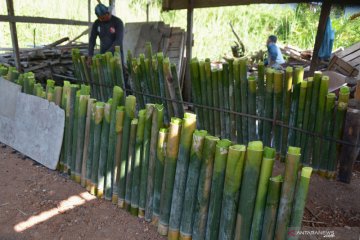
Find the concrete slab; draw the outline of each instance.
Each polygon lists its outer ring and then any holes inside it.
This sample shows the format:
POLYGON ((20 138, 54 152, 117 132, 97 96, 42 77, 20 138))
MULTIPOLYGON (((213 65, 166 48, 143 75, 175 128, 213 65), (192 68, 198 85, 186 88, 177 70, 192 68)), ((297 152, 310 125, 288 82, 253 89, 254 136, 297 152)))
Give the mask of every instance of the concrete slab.
POLYGON ((5 106, 1 100, 0 117, 0 141, 12 147, 23 154, 31 158, 49 168, 55 170, 59 159, 64 131, 64 122, 65 116, 64 111, 53 103, 41 98, 16 91, 16 87, 11 85, 17 85, 0 78, 0 96, 7 95, 8 98, 5 106), (11 107, 12 109, 7 109, 11 107))

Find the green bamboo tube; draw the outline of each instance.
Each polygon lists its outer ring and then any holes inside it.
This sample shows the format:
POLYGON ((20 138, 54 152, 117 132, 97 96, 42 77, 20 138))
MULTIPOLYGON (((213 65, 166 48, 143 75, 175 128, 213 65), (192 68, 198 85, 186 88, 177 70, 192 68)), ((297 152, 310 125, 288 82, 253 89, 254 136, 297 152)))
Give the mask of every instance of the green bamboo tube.
POLYGON ((34 95, 41 98, 42 96, 43 88, 41 84, 40 83, 36 83, 34 86, 34 95))
POLYGON ((141 160, 143 153, 144 132, 145 124, 146 113, 146 109, 143 109, 139 111, 138 116, 138 123, 136 135, 135 150, 132 181, 131 198, 131 214, 138 217, 139 201, 140 190, 141 170, 141 160))
MULTIPOLYGON (((312 171, 312 167, 303 167, 301 172, 301 176, 295 195, 295 199, 294 206, 292 210, 290 226, 292 228, 297 228, 300 230, 305 207, 307 198, 310 181, 312 171)), ((295 236, 296 240, 297 239, 299 238, 295 236)))
MULTIPOLYGON (((152 62, 151 58, 147 58, 144 60, 145 68, 145 75, 147 76, 147 80, 150 82, 148 83, 150 88, 149 90, 151 95, 156 95, 156 91, 154 87, 155 82, 154 81, 152 73, 152 62)), ((151 102, 156 102, 156 98, 150 97, 149 98, 151 102)))
POLYGON ((98 85, 100 84, 99 73, 97 67, 97 59, 96 55, 92 57, 91 72, 92 76, 92 80, 93 80, 95 84, 93 85, 96 95, 96 99, 100 100, 102 99, 101 90, 102 92, 101 86, 98 85))
POLYGON ((264 153, 260 173, 259 182, 257 190, 254 210, 253 215, 250 238, 253 239, 260 239, 263 222, 264 213, 266 202, 266 197, 268 189, 269 181, 271 176, 275 159, 275 154, 276 152, 274 148, 264 147, 264 153))
POLYGON ((111 52, 107 52, 103 54, 103 70, 107 73, 105 74, 106 78, 106 81, 107 85, 111 86, 111 88, 106 88, 108 94, 108 98, 112 97, 111 96, 111 90, 114 85, 113 74, 111 73, 115 72, 111 69, 111 58, 113 57, 111 52))
POLYGON ((154 186, 156 178, 155 173, 157 157, 157 147, 159 130, 163 127, 164 109, 163 105, 156 104, 154 110, 152 118, 151 138, 150 145, 150 153, 148 169, 147 184, 146 200, 145 213, 145 220, 149 223, 152 219, 153 214, 154 196, 155 196, 154 191, 154 186))
POLYGON ((229 147, 225 177, 224 188, 223 192, 222 209, 220 220, 219 231, 219 239, 226 240, 232 240, 234 237, 234 231, 236 220, 236 215, 239 198, 239 193, 241 182, 244 164, 245 164, 246 146, 244 145, 234 145, 229 147))
MULTIPOLYGON (((266 118, 270 118, 270 120, 273 116, 273 105, 274 79, 274 70, 270 68, 266 68, 266 80, 265 101, 265 107, 264 114, 266 118)), ((263 128, 263 141, 265 146, 271 146, 271 139, 272 123, 269 121, 264 121, 263 128)))
POLYGON ((56 86, 54 89, 54 102, 56 105, 61 107, 62 94, 62 90, 63 90, 61 86, 56 86))
MULTIPOLYGON (((324 121, 325 109, 326 97, 328 93, 329 83, 329 77, 327 76, 323 76, 321 80, 319 95, 318 104, 315 126, 314 132, 322 135, 323 133, 323 125, 324 121)), ((321 140, 319 137, 315 137, 313 152, 312 165, 315 172, 319 169, 321 160, 321 140)))
POLYGON ((180 83, 178 77, 176 66, 175 64, 171 64, 171 74, 172 74, 175 87, 175 97, 179 102, 175 103, 178 105, 179 112, 179 116, 183 116, 184 114, 184 108, 183 104, 182 91, 180 85, 180 83))
POLYGON ((282 185, 280 202, 279 203, 278 212, 276 222, 275 239, 286 239, 288 227, 290 223, 290 217, 294 199, 294 195, 298 174, 300 155, 300 148, 296 147, 289 146, 285 164, 284 181, 282 185))
MULTIPOLYGON (((310 76, 307 80, 306 96, 305 101, 305 105, 303 123, 303 129, 305 130, 309 130, 309 124, 310 112, 312 96, 313 82, 313 78, 311 77, 310 76)), ((301 133, 301 149, 305 149, 308 137, 308 134, 304 133, 301 133)), ((305 154, 302 154, 301 157, 301 162, 304 166, 305 162, 305 154)))
MULTIPOLYGON (((284 94, 283 99, 283 103, 282 120, 285 125, 289 124, 290 113, 291 103, 291 97, 292 93, 291 92, 292 88, 293 76, 293 68, 289 66, 289 67, 286 68, 285 73, 284 94)), ((288 143, 288 134, 289 130, 287 127, 283 127, 285 128, 282 128, 281 151, 281 161, 284 161, 286 154, 288 143)))
POLYGON ((171 117, 169 111, 168 102, 165 100, 164 99, 166 96, 166 90, 164 82, 163 64, 163 60, 164 56, 162 52, 160 52, 156 54, 156 57, 158 65, 157 69, 158 71, 158 79, 160 95, 162 99, 161 100, 161 101, 164 106, 165 111, 164 114, 164 119, 165 123, 169 123, 171 117))
POLYGON ((348 86, 343 86, 342 88, 341 86, 339 93, 339 97, 338 102, 343 102, 347 104, 348 104, 349 100, 350 92, 350 90, 348 86))
POLYGON ((70 87, 68 95, 66 98, 66 108, 65 115, 66 113, 65 126, 65 134, 64 161, 64 166, 63 171, 64 173, 68 173, 68 169, 69 170, 72 157, 72 140, 73 142, 72 134, 74 129, 75 107, 76 92, 78 88, 78 85, 70 85, 70 87))
MULTIPOLYGON (((207 91, 207 83, 205 65, 205 61, 200 61, 199 64, 199 75, 200 81, 201 97, 200 95, 201 100, 201 104, 205 106, 208 106, 207 91)), ((209 121, 209 111, 207 108, 203 108, 202 110, 203 114, 203 119, 200 119, 200 120, 203 124, 203 128, 205 129, 209 129, 210 122, 209 121)))
POLYGON ((253 141, 249 143, 247 150, 246 162, 243 175, 242 186, 240 191, 239 204, 237 214, 236 226, 234 239, 238 240, 241 239, 250 239, 251 227, 253 216, 253 212, 255 205, 256 195, 256 191, 257 191, 263 155, 263 143, 260 141, 253 141))
MULTIPOLYGON (((206 86, 207 100, 207 104, 209 107, 213 107, 212 83, 211 76, 212 75, 211 70, 211 66, 210 59, 206 59, 205 62, 205 68, 206 86)), ((209 119, 209 129, 206 130, 211 134, 214 134, 214 112, 212 109, 208 109, 208 114, 207 118, 209 119)))
MULTIPOLYGON (((224 106, 226 110, 230 110, 230 98, 229 94, 230 82, 229 72, 230 72, 229 68, 229 64, 226 62, 224 62, 223 65, 223 76, 224 80, 223 84, 224 100, 224 106)), ((231 138, 230 136, 232 131, 231 128, 230 113, 224 113, 225 117, 225 136, 229 138, 231 138)))
MULTIPOLYGON (((335 101, 336 95, 333 93, 328 93, 326 97, 325 113, 324 120, 324 136, 327 137, 331 138, 334 128, 334 117, 335 101)), ((319 171, 320 175, 325 176, 326 174, 328 163, 330 156, 329 156, 331 141, 323 139, 321 145, 320 163, 319 167, 320 169, 319 171)))
POLYGON ((139 212, 138 216, 142 218, 143 218, 145 214, 146 198, 147 179, 148 175, 148 170, 150 154, 151 131, 152 125, 152 116, 154 111, 155 105, 153 104, 146 104, 146 113, 144 129, 144 138, 142 154, 141 161, 141 176, 140 185, 139 206, 139 212))
MULTIPOLYGON (((89 150, 89 148, 93 149, 94 141, 93 142, 94 135, 94 126, 92 123, 92 117, 94 114, 93 110, 95 105, 94 104, 96 100, 97 99, 90 98, 87 100, 86 113, 85 127, 84 134, 83 155, 81 165, 81 185, 82 187, 86 187, 86 179, 87 181, 86 175, 89 170, 90 172, 91 166, 91 157, 89 157, 89 153, 91 156, 91 150, 89 150)), ((89 176, 91 177, 90 173, 89 176)))
MULTIPOLYGON (((229 68, 229 87, 228 91, 229 97, 229 109, 234 112, 236 111, 235 98, 235 93, 234 70, 233 66, 234 62, 234 59, 227 59, 228 64, 229 68)), ((236 140, 236 115, 232 113, 230 113, 230 138, 232 142, 235 142, 236 140)))
POLYGON ((69 169, 68 173, 69 173, 71 179, 75 181, 75 175, 76 161, 77 145, 78 137, 77 139, 78 131, 78 125, 79 111, 80 91, 81 90, 77 90, 75 99, 74 112, 74 123, 72 133, 72 147, 71 151, 72 151, 69 165, 69 169))
MULTIPOLYGON (((317 108, 319 96, 320 85, 322 76, 321 72, 316 71, 314 74, 313 81, 313 87, 311 95, 312 95, 310 110, 309 117, 309 122, 308 131, 313 132, 315 128, 315 124, 317 112, 317 108)), ((314 143, 314 137, 312 136, 307 136, 306 147, 303 154, 301 155, 304 155, 304 159, 303 163, 308 166, 312 157, 312 151, 314 143)))
POLYGON ((64 130, 63 141, 59 163, 59 171, 62 172, 64 171, 65 155, 65 151, 67 128, 68 123, 69 125, 69 120, 67 116, 66 109, 66 105, 67 105, 66 101, 67 98, 70 94, 70 82, 68 81, 64 81, 63 85, 63 89, 61 99, 61 108, 64 110, 65 114, 65 121, 64 130))
POLYGON ((104 197, 105 182, 106 172, 106 165, 108 153, 109 133, 110 125, 111 107, 112 103, 112 99, 108 99, 110 100, 105 104, 104 109, 104 116, 102 124, 100 151, 99 161, 98 174, 97 196, 97 197, 102 198, 104 197))
POLYGON ((126 177, 128 161, 129 147, 130 132, 131 126, 131 121, 135 118, 136 100, 135 96, 131 95, 130 95, 126 97, 125 104, 125 111, 123 131, 123 135, 121 149, 121 156, 120 175, 118 189, 118 194, 119 198, 118 203, 119 207, 124 208, 126 191, 126 177))
POLYGON ((193 222, 193 214, 195 210, 196 197, 199 177, 202 159, 203 154, 203 150, 205 139, 206 134, 207 136, 207 131, 203 130, 195 130, 193 136, 189 164, 187 177, 186 184, 186 188, 184 198, 183 206, 182 210, 180 228, 180 239, 191 239, 193 222))
POLYGON ((185 113, 185 115, 182 122, 180 143, 178 157, 176 165, 176 169, 175 178, 172 195, 172 199, 170 216, 169 225, 169 239, 178 239, 179 235, 181 220, 181 215, 183 207, 183 203, 187 177, 187 173, 188 171, 192 139, 193 134, 196 128, 196 115, 191 113, 185 113))
POLYGON ((121 100, 123 96, 123 90, 118 86, 114 86, 113 89, 112 99, 112 103, 110 111, 110 119, 109 136, 107 150, 106 170, 105 175, 105 199, 107 200, 111 200, 112 198, 113 185, 112 185, 114 177, 114 162, 116 143, 117 136, 116 129, 116 112, 117 108, 120 104, 121 100))
POLYGON ((27 94, 33 94, 33 92, 35 81, 35 76, 32 74, 28 73, 24 80, 24 92, 27 94))
MULTIPOLYGON (((165 72, 163 70, 162 73, 163 74, 162 78, 164 82, 165 94, 165 98, 167 99, 171 99, 171 97, 169 87, 167 87, 167 83, 166 83, 167 81, 165 76, 165 72)), ((173 105, 171 100, 166 100, 167 104, 168 113, 169 117, 170 118, 174 116, 175 116, 173 105)), ((164 63, 164 61, 162 65, 163 67, 164 63)))
POLYGON ((224 183, 225 179, 225 173, 227 162, 228 150, 231 144, 232 144, 230 140, 226 139, 222 139, 217 142, 215 154, 213 174, 212 178, 210 198, 207 222, 206 227, 206 232, 205 239, 218 239, 221 213, 221 209, 224 183))
POLYGON ((167 136, 168 136, 168 130, 165 128, 161 128, 159 131, 158 136, 158 140, 156 148, 156 153, 154 183, 153 200, 153 204, 152 221, 156 227, 159 220, 160 210, 160 203, 162 187, 165 160, 167 136))
MULTIPOLYGON (((201 84, 199 67, 199 63, 197 59, 196 58, 191 60, 190 65, 190 69, 191 79, 192 85, 191 83, 192 88, 191 93, 192 91, 192 99, 195 104, 201 104, 201 84)), ((202 108, 196 106, 195 108, 195 112, 199 119, 197 123, 199 128, 202 128, 202 125, 204 120, 202 108)))
POLYGON ((4 76, 8 73, 8 69, 4 66, 0 65, 0 76, 4 76))
MULTIPOLYGON (((347 104, 343 102, 339 102, 336 109, 334 128, 332 137, 336 139, 341 139, 341 138, 343 131, 344 123, 346 115, 347 109, 347 104)), ((339 150, 341 145, 335 142, 332 142, 331 144, 329 156, 327 177, 331 178, 335 178, 336 173, 337 169, 337 158, 339 154, 339 150)))
MULTIPOLYGON (((303 67, 296 67, 294 71, 294 80, 292 97, 290 113, 289 125, 293 127, 297 126, 296 125, 298 112, 299 101, 299 97, 300 93, 301 83, 303 80, 304 71, 303 67)), ((288 145, 294 146, 295 144, 297 132, 293 129, 290 129, 289 132, 288 141, 288 145)))
MULTIPOLYGON (((225 103, 224 96, 224 76, 222 68, 217 70, 218 80, 218 87, 217 91, 218 95, 218 102, 219 102, 218 106, 220 109, 224 109, 225 107, 224 101, 225 103)), ((219 120, 220 125, 219 126, 220 130, 220 134, 221 138, 225 138, 225 116, 224 118, 225 113, 220 111, 216 111, 219 115, 219 120)))
POLYGON ((81 183, 81 177, 82 165, 83 155, 84 143, 85 133, 86 121, 87 109, 88 101, 90 97, 89 95, 80 95, 79 98, 78 118, 77 137, 76 158, 75 169, 75 180, 77 183, 81 183))
MULTIPOLYGON (((274 74, 274 102, 273 119, 278 120, 280 121, 282 116, 283 102, 283 97, 284 79, 283 72, 281 71, 275 71, 274 74)), ((274 146, 276 150, 277 153, 280 154, 281 148, 281 126, 277 125, 275 125, 273 130, 274 134, 274 146)))
POLYGON ((79 61, 80 61, 80 50, 76 48, 73 48, 71 52, 72 56, 73 66, 74 64, 75 75, 76 79, 82 80, 83 78, 81 72, 79 61))
POLYGON ((6 79, 12 82, 13 82, 18 78, 19 74, 19 73, 16 69, 15 67, 9 67, 7 73, 6 79))
POLYGON ((135 95, 141 109, 144 105, 145 104, 144 101, 142 94, 140 94, 142 91, 141 86, 140 71, 140 67, 137 62, 137 59, 135 58, 132 59, 131 68, 131 78, 133 82, 133 86, 136 92, 133 94, 135 95))
MULTIPOLYGON (((247 76, 247 58, 242 58, 240 59, 239 60, 239 67, 240 81, 241 107, 242 113, 248 113, 248 104, 247 100, 248 94, 248 88, 247 83, 248 85, 247 76)), ((243 141, 244 143, 248 143, 249 139, 248 138, 248 118, 242 118, 246 121, 242 121, 242 131, 243 141)))
POLYGON ((121 156, 123 133, 124 118, 125 112, 125 107, 123 106, 118 106, 116 112, 116 119, 115 130, 117 135, 116 139, 115 154, 114 177, 113 182, 113 186, 112 203, 116 205, 118 204, 118 198, 119 194, 118 193, 118 189, 120 178, 121 160, 121 156))
POLYGON ((138 124, 138 120, 139 119, 135 118, 131 120, 131 127, 130 131, 129 144, 128 156, 126 174, 126 184, 125 203, 124 208, 129 211, 131 210, 131 199, 133 180, 133 176, 135 161, 135 154, 136 146, 135 148, 138 124))
POLYGON ((170 124, 166 146, 166 151, 164 165, 164 171, 160 202, 160 211, 159 220, 158 231, 160 235, 167 235, 168 231, 172 199, 172 196, 174 185, 176 166, 178 157, 181 128, 182 120, 178 118, 172 118, 170 124))
MULTIPOLYGON (((55 91, 53 87, 50 87, 48 90, 46 97, 46 98, 49 102, 53 102, 55 101, 54 96, 55 98, 54 94, 55 96, 55 91)), ((35 86, 34 89, 35 91, 35 86)), ((35 96, 35 93, 34 94, 35 96)))
MULTIPOLYGON (((265 87, 265 66, 263 62, 259 62, 258 65, 258 73, 257 77, 258 93, 257 103, 258 115, 262 117, 264 117, 264 113, 265 87)), ((261 138, 263 135, 263 122, 262 120, 258 120, 258 134, 261 138)))
MULTIPOLYGON (((152 70, 151 68, 153 79, 153 87, 155 90, 155 94, 157 94, 161 96, 160 87, 158 71, 158 64, 156 56, 153 56, 152 61, 151 59, 152 65, 152 70)), ((160 104, 161 102, 162 104, 162 100, 158 98, 156 98, 156 103, 160 104)))
POLYGON ((261 236, 261 240, 272 240, 274 239, 276 218, 277 216, 279 202, 280 198, 281 188, 283 181, 283 176, 279 175, 275 177, 271 177, 269 180, 269 184, 267 192, 266 203, 264 211, 264 215, 261 236))
MULTIPOLYGON (((99 85, 98 88, 99 88, 100 98, 103 101, 105 101, 106 91, 105 93, 105 88, 102 86, 106 84, 104 80, 104 75, 102 70, 101 67, 100 59, 101 57, 100 55, 96 55, 93 59, 94 67, 96 68, 97 78, 96 78, 99 85), (94 61, 95 59, 95 62, 94 61)), ((130 68, 129 70, 131 70, 130 68)))
MULTIPOLYGON (((117 86, 120 86, 123 90, 126 89, 125 83, 123 70, 121 56, 119 57, 115 57, 115 75, 117 86)), ((121 105, 123 105, 125 104, 125 100, 126 92, 124 92, 122 97, 121 100, 121 105)))
MULTIPOLYGON (((248 98, 249 102, 248 107, 248 113, 254 116, 256 115, 256 80, 254 76, 249 76, 248 81, 248 98)), ((248 118, 248 137, 249 141, 253 141, 257 139, 258 138, 256 132, 256 119, 254 118, 248 118)))
POLYGON ((192 239, 196 240, 199 239, 205 239, 207 218, 208 216, 208 206, 210 198, 211 179, 212 177, 214 162, 217 141, 221 140, 217 137, 211 136, 206 136, 204 144, 198 183, 197 195, 195 201, 195 206, 193 220, 194 218, 192 234, 192 239))
MULTIPOLYGON (((298 109, 296 123, 296 127, 299 128, 303 129, 304 116, 305 112, 305 105, 307 89, 307 81, 303 81, 305 82, 301 82, 300 88, 299 99, 298 109)), ((301 147, 301 139, 302 133, 297 133, 295 139, 295 146, 301 147)))
POLYGON ((90 192, 91 188, 91 176, 93 160, 94 138, 95 119, 96 103, 96 99, 91 98, 88 100, 87 117, 86 122, 86 126, 89 130, 89 131, 85 133, 84 151, 82 167, 82 184, 84 179, 84 185, 89 192, 90 192))
MULTIPOLYGON (((240 73, 240 64, 238 59, 236 59, 233 64, 234 85, 234 94, 236 109, 237 112, 242 112, 242 108, 241 101, 242 101, 241 96, 241 92, 240 73)), ((242 116, 238 115, 236 117, 236 130, 237 142, 242 143, 243 143, 242 126, 242 116)))
MULTIPOLYGON (((180 88, 177 81, 176 80, 177 74, 175 70, 175 76, 172 75, 171 68, 170 60, 169 58, 165 58, 163 62, 163 67, 164 79, 166 82, 166 86, 168 90, 171 99, 174 100, 182 100, 177 98, 179 96, 175 91, 180 88)), ((181 117, 183 112, 182 108, 177 102, 173 101, 168 101, 168 106, 171 106, 174 116, 179 117, 181 117)))
MULTIPOLYGON (((217 69, 213 69, 212 72, 211 79, 212 83, 213 101, 213 107, 218 108, 220 107, 219 100, 219 93, 218 95, 219 89, 219 83, 217 69)), ((217 109, 213 111, 214 115, 214 135, 216 136, 220 136, 221 134, 221 130, 220 113, 217 109)), ((200 116, 199 117, 201 120, 200 116)))
MULTIPOLYGON (((151 83, 149 79, 148 80, 148 76, 146 73, 145 59, 145 55, 143 54, 139 54, 139 64, 141 76, 140 75, 141 84, 143 91, 147 94, 151 94, 151 83)), ((150 97, 146 96, 144 96, 144 102, 149 102, 151 101, 150 97)))
POLYGON ((54 88, 55 86, 55 81, 51 79, 47 79, 46 84, 46 93, 48 93, 49 88, 54 88))
POLYGON ((92 165, 91 180, 91 184, 90 193, 93 195, 97 195, 98 177, 99 160, 100 154, 100 150, 102 130, 102 124, 104 116, 104 111, 105 103, 101 102, 97 102, 95 106, 95 114, 94 137, 93 142, 94 140, 93 159, 92 165))

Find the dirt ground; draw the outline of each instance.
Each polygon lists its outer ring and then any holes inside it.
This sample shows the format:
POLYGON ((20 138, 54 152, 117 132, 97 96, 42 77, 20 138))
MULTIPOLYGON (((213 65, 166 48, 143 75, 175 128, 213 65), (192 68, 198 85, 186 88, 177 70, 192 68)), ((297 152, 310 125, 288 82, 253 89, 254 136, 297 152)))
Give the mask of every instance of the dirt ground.
MULTIPOLYGON (((4 148, 0 147, 0 240, 37 239, 103 239, 122 239, 126 240, 139 239, 166 239, 159 236, 155 227, 136 217, 132 216, 127 212, 118 208, 109 202, 101 199, 96 199, 78 184, 68 179, 68 177, 56 171, 52 171, 21 155, 9 147, 4 148)), ((303 225, 309 227, 340 227, 344 230, 353 232, 351 237, 359 240, 358 229, 360 222, 360 167, 356 165, 351 184, 345 184, 335 181, 330 181, 313 175, 311 182, 305 213, 303 225)), ((351 239, 336 232, 336 239, 351 239)))

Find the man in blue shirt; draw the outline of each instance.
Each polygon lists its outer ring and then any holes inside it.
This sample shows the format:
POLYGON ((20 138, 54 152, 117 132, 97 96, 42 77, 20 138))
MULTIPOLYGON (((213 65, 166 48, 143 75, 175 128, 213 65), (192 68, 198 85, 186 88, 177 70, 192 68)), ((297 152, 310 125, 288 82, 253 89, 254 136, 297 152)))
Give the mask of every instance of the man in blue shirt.
POLYGON ((279 47, 276 45, 277 39, 278 38, 274 35, 270 35, 267 41, 268 54, 268 58, 266 62, 265 60, 265 65, 267 65, 270 67, 271 67, 278 69, 282 69, 281 64, 284 64, 285 62, 283 58, 282 54, 279 47))

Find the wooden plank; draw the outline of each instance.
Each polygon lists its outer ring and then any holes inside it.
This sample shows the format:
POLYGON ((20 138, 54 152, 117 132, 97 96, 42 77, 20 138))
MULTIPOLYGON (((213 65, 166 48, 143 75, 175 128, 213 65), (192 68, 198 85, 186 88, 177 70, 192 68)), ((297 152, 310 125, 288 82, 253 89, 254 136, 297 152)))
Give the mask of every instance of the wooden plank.
POLYGON ((343 60, 347 62, 349 62, 353 60, 355 60, 355 59, 360 57, 360 49, 358 49, 358 50, 351 53, 346 56, 342 57, 343 60))
MULTIPOLYGON (((343 145, 341 149, 339 161, 339 173, 338 178, 340 182, 350 183, 352 175, 353 166, 358 155, 360 148, 355 146, 343 145)), ((342 139, 347 142, 358 145, 360 141, 360 110, 348 108, 345 122, 343 138, 342 139)))
POLYGON ((88 26, 88 22, 86 21, 71 20, 67 19, 49 18, 40 17, 22 16, 16 16, 0 15, 0 22, 10 22, 15 23, 19 22, 26 23, 32 23, 49 24, 68 25, 88 26))
MULTIPOLYGON (((10 28, 11 37, 13 50, 14 54, 15 65, 18 71, 21 72, 22 70, 20 62, 20 57, 18 41, 16 25, 17 24, 13 22, 9 22, 10 28)), ((6 0, 7 5, 7 9, 9 17, 14 17, 14 11, 13 4, 13 0, 6 0)))
POLYGON ((342 57, 346 56, 359 49, 360 49, 360 42, 357 43, 347 48, 342 51, 337 53, 336 55, 341 58, 342 57))
POLYGON ((318 63, 318 54, 323 40, 326 27, 327 18, 329 17, 331 8, 332 2, 328 0, 325 0, 322 5, 321 8, 320 18, 319 20, 316 38, 311 62, 309 74, 313 75, 314 72, 318 63))
POLYGON ((357 58, 349 62, 349 64, 356 68, 360 67, 360 57, 357 58))
MULTIPOLYGON (((241 5, 258 4, 280 4, 295 3, 299 3, 299 1, 297 0, 220 0, 222 1, 216 0, 194 0, 193 3, 193 8, 206 8, 210 7, 231 6, 241 5)), ((166 11, 173 10, 187 9, 189 5, 188 1, 184 0, 180 1, 181 0, 163 0, 162 7, 162 9, 166 11)), ((332 0, 331 2, 334 4, 349 4, 354 3, 353 0, 332 0)), ((308 0, 303 0, 300 2, 312 2, 314 1, 308 0)))

